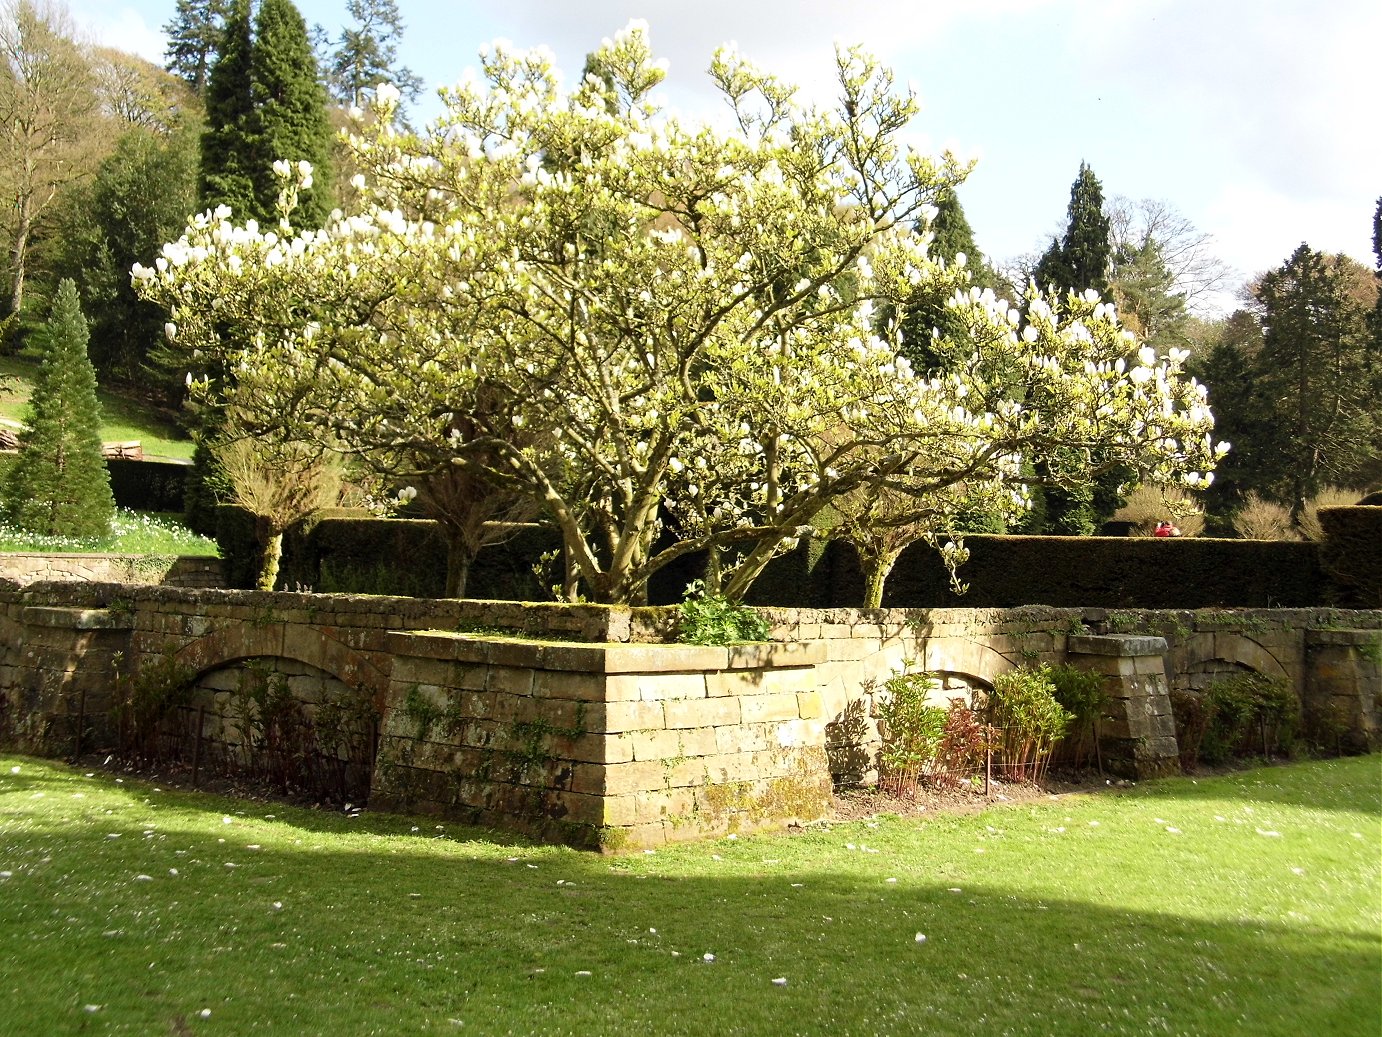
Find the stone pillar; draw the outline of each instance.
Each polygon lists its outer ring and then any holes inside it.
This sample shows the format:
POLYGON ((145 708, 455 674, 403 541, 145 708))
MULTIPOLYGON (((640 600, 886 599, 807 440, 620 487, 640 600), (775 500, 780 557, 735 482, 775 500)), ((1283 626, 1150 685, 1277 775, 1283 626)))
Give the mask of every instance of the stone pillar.
POLYGON ((1319 629, 1306 631, 1306 663, 1305 690, 1302 704, 1307 731, 1327 747, 1347 752, 1370 752, 1382 746, 1382 727, 1379 723, 1382 703, 1382 630, 1319 629))
POLYGON ((83 744, 87 748, 110 746, 116 736, 111 709, 117 658, 127 657, 132 615, 105 609, 29 605, 19 611, 23 643, 14 678, 19 718, 28 725, 26 741, 46 752, 71 752, 77 741, 77 715, 84 716, 83 744))
POLYGON ((1073 635, 1068 638, 1067 653, 1070 664, 1102 674, 1108 701, 1097 726, 1102 762, 1113 773, 1139 780, 1179 773, 1179 756, 1164 660, 1168 642, 1162 637, 1139 635, 1073 635))

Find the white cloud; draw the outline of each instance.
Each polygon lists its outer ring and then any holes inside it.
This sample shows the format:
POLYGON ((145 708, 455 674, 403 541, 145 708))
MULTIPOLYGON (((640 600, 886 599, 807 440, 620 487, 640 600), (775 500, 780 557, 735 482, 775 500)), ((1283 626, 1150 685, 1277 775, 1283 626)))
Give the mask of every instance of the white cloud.
POLYGON ((82 35, 97 44, 135 54, 157 64, 163 63, 166 40, 160 27, 150 25, 139 11, 129 6, 117 6, 97 0, 85 0, 70 5, 72 16, 82 35))

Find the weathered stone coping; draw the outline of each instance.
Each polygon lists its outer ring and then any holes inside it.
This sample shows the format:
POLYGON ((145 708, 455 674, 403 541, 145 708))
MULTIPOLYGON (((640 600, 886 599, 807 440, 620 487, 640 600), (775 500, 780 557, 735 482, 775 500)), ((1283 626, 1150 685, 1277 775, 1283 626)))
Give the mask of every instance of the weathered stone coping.
POLYGON ((134 627, 134 616, 129 612, 118 612, 107 609, 77 608, 50 606, 27 606, 21 610, 21 621, 28 625, 53 628, 80 630, 128 630, 134 627))
POLYGON ((1078 654, 1123 657, 1136 657, 1160 655, 1167 651, 1167 641, 1163 636, 1111 634, 1107 635, 1070 635, 1067 642, 1067 651, 1078 654))
POLYGON ((827 660, 827 646, 821 642, 794 643, 774 642, 748 643, 726 647, 677 644, 575 643, 553 640, 506 638, 493 635, 432 630, 389 632, 387 646, 391 653, 443 660, 590 673, 668 673, 814 666, 827 660))

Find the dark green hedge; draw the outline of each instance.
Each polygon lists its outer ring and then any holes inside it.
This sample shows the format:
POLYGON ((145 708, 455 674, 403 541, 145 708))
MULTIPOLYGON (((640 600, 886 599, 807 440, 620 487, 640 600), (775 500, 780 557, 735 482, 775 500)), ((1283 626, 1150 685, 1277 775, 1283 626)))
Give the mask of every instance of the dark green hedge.
POLYGON ((964 541, 972 554, 958 575, 971 589, 961 598, 948 589, 946 572, 934 550, 917 543, 903 553, 885 588, 884 605, 892 607, 964 606, 973 607, 1009 607, 1035 603, 1059 607, 1180 608, 1225 607, 1301 607, 1331 603, 1315 545, 1307 543, 1196 538, 1161 539, 1151 538, 971 536, 964 541))
POLYGON ((114 459, 106 459, 106 466, 109 473, 112 493, 117 506, 141 511, 182 512, 184 508, 184 484, 190 466, 168 462, 114 459))
MULTIPOLYGON (((903 553, 885 586, 885 607, 1010 607, 1031 604, 1071 607, 1144 608, 1382 606, 1382 507, 1322 508, 1321 520, 1330 539, 1322 549, 1311 543, 1192 538, 1062 537, 971 535, 965 539, 972 556, 958 575, 971 589, 962 597, 952 593, 937 553, 920 542, 903 553)), ((444 586, 447 547, 436 524, 425 520, 381 520, 341 510, 287 536, 280 586, 344 592, 439 596, 444 586)), ((862 604, 864 581, 854 550, 842 542, 813 540, 772 562, 749 593, 749 603, 787 607, 855 607, 862 604)), ((509 600, 550 600, 555 569, 540 579, 533 573, 534 561, 559 544, 553 532, 537 529, 482 551, 472 570, 467 597, 509 600)), ((218 516, 218 536, 231 586, 252 586, 256 556, 254 520, 238 508, 222 507, 218 516)), ((650 581, 651 604, 679 602, 687 583, 701 575, 703 558, 689 555, 650 581)))
POLYGON ((1382 608, 1382 506, 1322 507, 1317 514, 1326 539, 1321 546, 1321 560, 1324 570, 1337 589, 1341 605, 1362 608, 1382 608))

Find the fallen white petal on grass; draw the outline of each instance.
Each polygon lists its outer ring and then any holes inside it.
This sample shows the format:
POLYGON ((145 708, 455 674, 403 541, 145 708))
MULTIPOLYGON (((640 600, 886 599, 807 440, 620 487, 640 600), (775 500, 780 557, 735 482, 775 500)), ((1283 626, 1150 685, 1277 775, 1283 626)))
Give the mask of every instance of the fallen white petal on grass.
POLYGON ((895 884, 898 880, 894 877, 885 878, 885 882, 891 884, 895 884))
POLYGON ((774 985, 781 986, 787 985, 787 977, 778 977, 771 980, 774 985))
POLYGON ((575 976, 591 976, 592 972, 588 970, 579 970, 575 972, 575 976))
POLYGON ((1165 830, 1169 833, 1174 834, 1182 834, 1180 829, 1172 826, 1166 826, 1165 830))
POLYGON ((707 963, 713 963, 716 959, 714 953, 705 953, 703 956, 703 961, 707 963))
POLYGON ((919 944, 927 942, 927 936, 923 933, 918 932, 915 936, 915 942, 919 944))
POLYGON ((1257 827, 1255 830, 1257 834, 1266 837, 1281 837, 1281 833, 1273 830, 1265 830, 1257 827))
POLYGON ((203 1019, 207 1019, 211 1017, 212 1011, 208 1008, 204 1008, 198 1013, 199 1017, 203 1019))
MULTIPOLYGON (((94 1013, 100 1011, 103 1006, 94 1004, 84 1004, 84 1010, 88 1013, 94 1013)), ((16 772, 19 768, 15 768, 16 772)))
POLYGON ((135 881, 152 881, 152 876, 147 874, 139 874, 135 876, 135 881))

